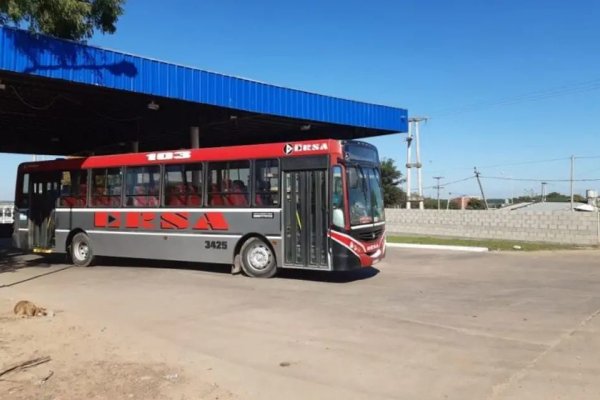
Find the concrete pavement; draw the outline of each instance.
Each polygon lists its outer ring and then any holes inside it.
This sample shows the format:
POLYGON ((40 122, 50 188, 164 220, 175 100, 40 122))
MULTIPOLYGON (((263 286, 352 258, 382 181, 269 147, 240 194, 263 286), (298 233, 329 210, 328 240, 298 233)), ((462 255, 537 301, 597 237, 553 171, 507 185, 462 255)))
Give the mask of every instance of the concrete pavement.
POLYGON ((14 300, 27 297, 87 322, 90 328, 101 326, 127 346, 166 362, 178 364, 189 374, 209 374, 218 384, 245 399, 401 399, 600 399, 600 321, 600 252, 592 251, 517 253, 463 253, 389 248, 388 258, 373 268, 342 276, 288 270, 277 279, 261 280, 229 275, 227 267, 201 267, 174 263, 115 260, 93 268, 66 268, 62 264, 47 266, 30 257, 29 266, 19 257, 3 264, 15 266, 0 274, 0 298, 14 300))

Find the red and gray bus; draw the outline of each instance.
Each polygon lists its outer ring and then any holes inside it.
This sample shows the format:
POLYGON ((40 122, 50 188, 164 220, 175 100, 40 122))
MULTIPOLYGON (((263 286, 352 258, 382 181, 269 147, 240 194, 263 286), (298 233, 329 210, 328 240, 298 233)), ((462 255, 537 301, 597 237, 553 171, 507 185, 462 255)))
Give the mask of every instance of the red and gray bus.
POLYGON ((385 256, 385 222, 378 154, 375 146, 359 141, 317 140, 306 141, 97 156, 24 163, 19 166, 16 186, 15 215, 13 241, 18 248, 39 253, 67 253, 75 265, 86 266, 92 264, 95 256, 109 256, 229 264, 253 277, 272 277, 280 267, 334 271, 345 271, 373 265, 385 256))

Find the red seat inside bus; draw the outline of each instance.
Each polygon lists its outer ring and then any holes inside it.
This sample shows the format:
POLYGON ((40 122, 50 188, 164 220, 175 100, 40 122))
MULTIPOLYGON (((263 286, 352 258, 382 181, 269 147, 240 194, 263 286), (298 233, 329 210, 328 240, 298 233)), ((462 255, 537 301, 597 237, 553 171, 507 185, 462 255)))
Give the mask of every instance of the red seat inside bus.
POLYGON ((209 196, 209 204, 212 206, 221 206, 225 205, 224 197, 220 192, 217 184, 212 184, 209 196))
POLYGON ((190 192, 186 194, 186 186, 183 184, 179 184, 168 187, 165 204, 169 206, 200 206, 202 202, 201 195, 198 194, 198 188, 192 185, 189 186, 190 192))
POLYGON ((247 190, 243 182, 238 180, 232 182, 229 180, 225 182, 224 193, 220 191, 217 184, 212 184, 210 193, 209 194, 209 202, 211 206, 222 206, 245 207, 249 205, 247 190))
POLYGON ((69 195, 60 197, 60 206, 67 207, 85 207, 87 204, 86 198, 87 196, 87 185, 81 184, 79 187, 79 195, 69 195))
POLYGON ((158 207, 159 203, 158 198, 158 189, 154 187, 150 186, 142 185, 137 185, 134 189, 135 196, 133 196, 132 205, 136 207, 158 207))
POLYGON ((248 192, 246 187, 242 180, 234 180, 231 185, 231 192, 226 197, 227 202, 232 206, 242 207, 244 206, 248 206, 248 192))
POLYGON ((86 202, 85 195, 81 196, 67 196, 61 197, 60 201, 60 205, 64 207, 84 207, 86 206, 86 202))
POLYGON ((117 207, 120 206, 121 201, 120 196, 97 195, 96 195, 94 195, 93 200, 93 205, 96 206, 117 207))
POLYGON ((104 188, 98 186, 92 196, 92 206, 116 207, 120 206, 121 202, 121 197, 119 194, 111 195, 106 194, 104 188))

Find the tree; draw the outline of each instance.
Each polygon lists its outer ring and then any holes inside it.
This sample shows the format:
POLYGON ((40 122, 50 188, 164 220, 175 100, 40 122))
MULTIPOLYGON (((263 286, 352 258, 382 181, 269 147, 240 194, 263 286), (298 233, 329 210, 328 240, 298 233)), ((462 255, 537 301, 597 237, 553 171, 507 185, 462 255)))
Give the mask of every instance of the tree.
POLYGON ((61 38, 76 40, 83 40, 91 38, 95 30, 111 34, 117 30, 115 24, 122 13, 125 0, 0 0, 0 24, 9 24, 19 27, 22 23, 33 32, 42 33, 61 38))
POLYGON ((405 194, 401 188, 398 185, 405 181, 402 178, 402 174, 396 167, 394 160, 390 159, 383 159, 380 167, 382 184, 384 195, 384 204, 386 207, 397 206, 406 200, 405 194))
POLYGON ((469 201, 466 208, 472 210, 481 210, 485 209, 485 205, 483 201, 484 200, 478 199, 473 198, 469 200, 469 201))
MULTIPOLYGON (((546 195, 546 202, 570 202, 570 195, 566 194, 562 194, 558 192, 551 192, 546 195)), ((513 203, 541 201, 541 195, 539 196, 522 196, 512 199, 513 203)), ((586 199, 582 196, 578 194, 574 194, 574 202, 586 202, 586 199)))

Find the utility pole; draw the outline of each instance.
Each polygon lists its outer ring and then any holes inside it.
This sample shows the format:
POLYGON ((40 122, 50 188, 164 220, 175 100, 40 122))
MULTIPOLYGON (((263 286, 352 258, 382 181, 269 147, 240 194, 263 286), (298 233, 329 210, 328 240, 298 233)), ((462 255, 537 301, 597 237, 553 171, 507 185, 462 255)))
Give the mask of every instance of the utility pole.
POLYGON ((476 167, 474 167, 474 172, 479 186, 486 210, 489 210, 488 205, 483 189, 480 179, 480 173, 478 172, 476 167))
POLYGON ((409 120, 409 132, 406 140, 407 144, 407 163, 406 161, 407 172, 406 176, 407 188, 406 193, 407 197, 406 208, 410 210, 412 201, 419 201, 419 209, 424 209, 422 178, 422 172, 421 170, 422 166, 420 154, 420 123, 425 121, 429 118, 423 117, 411 117, 409 120), (412 194, 411 181, 412 168, 417 168, 417 182, 418 194, 415 199, 412 194), (412 161, 411 149, 413 138, 416 146, 415 151, 416 159, 414 163, 412 161))
POLYGON ((440 189, 444 187, 442 186, 440 186, 440 180, 444 178, 443 176, 434 176, 433 178, 437 180, 437 185, 435 186, 437 190, 437 209, 440 210, 440 189))
POLYGON ((541 182, 541 202, 545 202, 546 200, 546 192, 545 187, 546 189, 547 182, 541 182))
POLYGON ((570 210, 574 212, 574 189, 573 185, 574 177, 574 166, 575 156, 571 154, 570 167, 570 210))
POLYGON ((409 128, 406 140, 407 146, 407 157, 406 166, 407 170, 406 177, 406 209, 411 209, 411 195, 412 197, 411 189, 412 191, 411 184, 411 174, 412 176, 411 169, 413 164, 411 162, 411 157, 412 133, 412 123, 409 119, 409 128))

